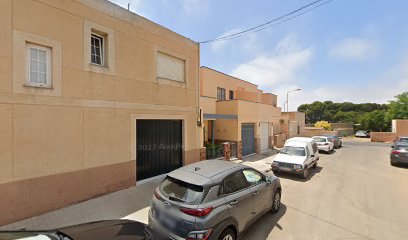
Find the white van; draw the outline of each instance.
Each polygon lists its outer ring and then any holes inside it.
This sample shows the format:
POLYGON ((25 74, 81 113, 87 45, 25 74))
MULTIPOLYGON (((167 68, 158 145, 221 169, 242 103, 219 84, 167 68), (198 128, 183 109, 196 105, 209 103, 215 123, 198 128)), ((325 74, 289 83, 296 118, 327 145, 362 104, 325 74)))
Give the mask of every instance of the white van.
POLYGON ((272 163, 272 169, 274 173, 283 172, 287 172, 297 174, 306 179, 309 172, 309 168, 313 167, 317 169, 317 163, 319 159, 319 155, 318 148, 316 142, 312 138, 298 137, 287 139, 284 146, 276 156, 272 163))

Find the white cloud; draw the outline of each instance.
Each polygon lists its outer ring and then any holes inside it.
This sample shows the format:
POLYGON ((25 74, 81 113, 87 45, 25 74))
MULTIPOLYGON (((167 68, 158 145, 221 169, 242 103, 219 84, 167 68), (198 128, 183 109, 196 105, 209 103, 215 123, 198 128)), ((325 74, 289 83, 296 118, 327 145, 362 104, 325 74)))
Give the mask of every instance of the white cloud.
POLYGON ((208 8, 207 1, 205 0, 180 0, 181 3, 183 8, 184 12, 192 16, 196 15, 200 15, 207 12, 208 8))
POLYGON ((276 46, 272 54, 263 54, 258 56, 246 63, 238 65, 231 73, 231 75, 241 78, 256 84, 262 89, 271 89, 279 84, 290 83, 296 82, 299 78, 299 72, 305 69, 309 64, 313 55, 313 52, 311 48, 302 48, 298 43, 294 35, 289 35, 282 39, 276 46))
POLYGON ((375 42, 367 38, 347 38, 339 41, 335 43, 329 50, 329 56, 339 59, 344 60, 363 60, 368 59, 378 54, 379 49, 375 42))
MULTIPOLYGON (((306 103, 311 103, 315 101, 324 101, 329 100, 335 102, 343 102, 347 101, 355 103, 365 103, 369 102, 380 103, 386 103, 394 98, 398 94, 408 90, 408 59, 395 66, 381 76, 376 79, 373 79, 370 83, 363 86, 358 86, 351 83, 346 84, 330 83, 322 87, 306 89, 296 94, 290 94, 290 110, 295 111, 299 105, 306 103)), ((287 90, 296 88, 298 86, 292 86, 289 88, 284 88, 278 93, 279 101, 282 105, 285 98, 286 100, 286 92, 287 90)))
MULTIPOLYGON (((216 52, 219 51, 229 45, 229 41, 215 41, 211 43, 211 49, 216 52)), ((242 31, 241 29, 237 28, 230 30, 225 32, 216 38, 221 38, 238 32, 242 31)))

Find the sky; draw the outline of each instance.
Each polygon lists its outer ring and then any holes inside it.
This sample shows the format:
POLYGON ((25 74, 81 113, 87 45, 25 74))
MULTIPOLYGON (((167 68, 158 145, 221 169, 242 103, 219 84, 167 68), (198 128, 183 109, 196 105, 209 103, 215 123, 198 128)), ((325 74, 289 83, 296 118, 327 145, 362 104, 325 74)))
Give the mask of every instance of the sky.
MULTIPOLYGON (((301 91, 291 93, 289 99, 289 110, 295 111, 300 104, 330 100, 336 102, 350 101, 356 103, 374 102, 385 103, 401 92, 408 91, 408 0, 335 0, 327 4, 295 19, 278 25, 273 25, 261 31, 231 40, 200 44, 201 66, 206 66, 256 84, 262 91, 278 94, 278 106, 282 107, 285 100, 287 91, 299 88, 301 91)), ((109 0, 125 8, 130 1, 130 10, 148 19, 197 42, 212 39, 256 26, 292 11, 313 1, 311 0, 178 0, 109 0)))

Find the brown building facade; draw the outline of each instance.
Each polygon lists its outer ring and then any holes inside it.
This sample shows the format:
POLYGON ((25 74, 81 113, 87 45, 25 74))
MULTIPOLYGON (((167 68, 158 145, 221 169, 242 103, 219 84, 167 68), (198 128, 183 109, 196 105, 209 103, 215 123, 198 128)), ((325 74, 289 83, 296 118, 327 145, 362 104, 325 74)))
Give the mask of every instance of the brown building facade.
POLYGON ((196 43, 107 1, 95 0, 68 0, 62 1, 40 0, 1 0, 0 5, 0 97, 0 225, 12 222, 134 185, 139 180, 162 174, 185 164, 199 161, 202 129, 197 126, 199 107, 199 47, 196 43), (157 155, 158 151, 165 152, 164 157, 157 155))

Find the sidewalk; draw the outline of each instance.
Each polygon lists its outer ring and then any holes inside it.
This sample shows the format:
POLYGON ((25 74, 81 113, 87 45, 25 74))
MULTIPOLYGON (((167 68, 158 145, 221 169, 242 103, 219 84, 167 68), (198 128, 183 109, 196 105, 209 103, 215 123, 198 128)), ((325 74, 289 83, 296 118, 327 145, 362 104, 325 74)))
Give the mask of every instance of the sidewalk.
POLYGON ((243 160, 234 160, 231 162, 239 163, 252 167, 260 171, 264 171, 269 170, 271 169, 271 165, 274 158, 277 153, 276 149, 272 150, 269 150, 260 154, 256 154, 248 156, 243 158, 243 160))
POLYGON ((100 197, 67 207, 21 221, 0 227, 0 230, 16 230, 24 228, 29 230, 42 229, 49 229, 76 224, 93 221, 125 218, 147 223, 149 206, 156 186, 163 180, 163 175, 162 177, 158 177, 143 183, 138 183, 136 187, 133 187, 116 192, 100 197))

